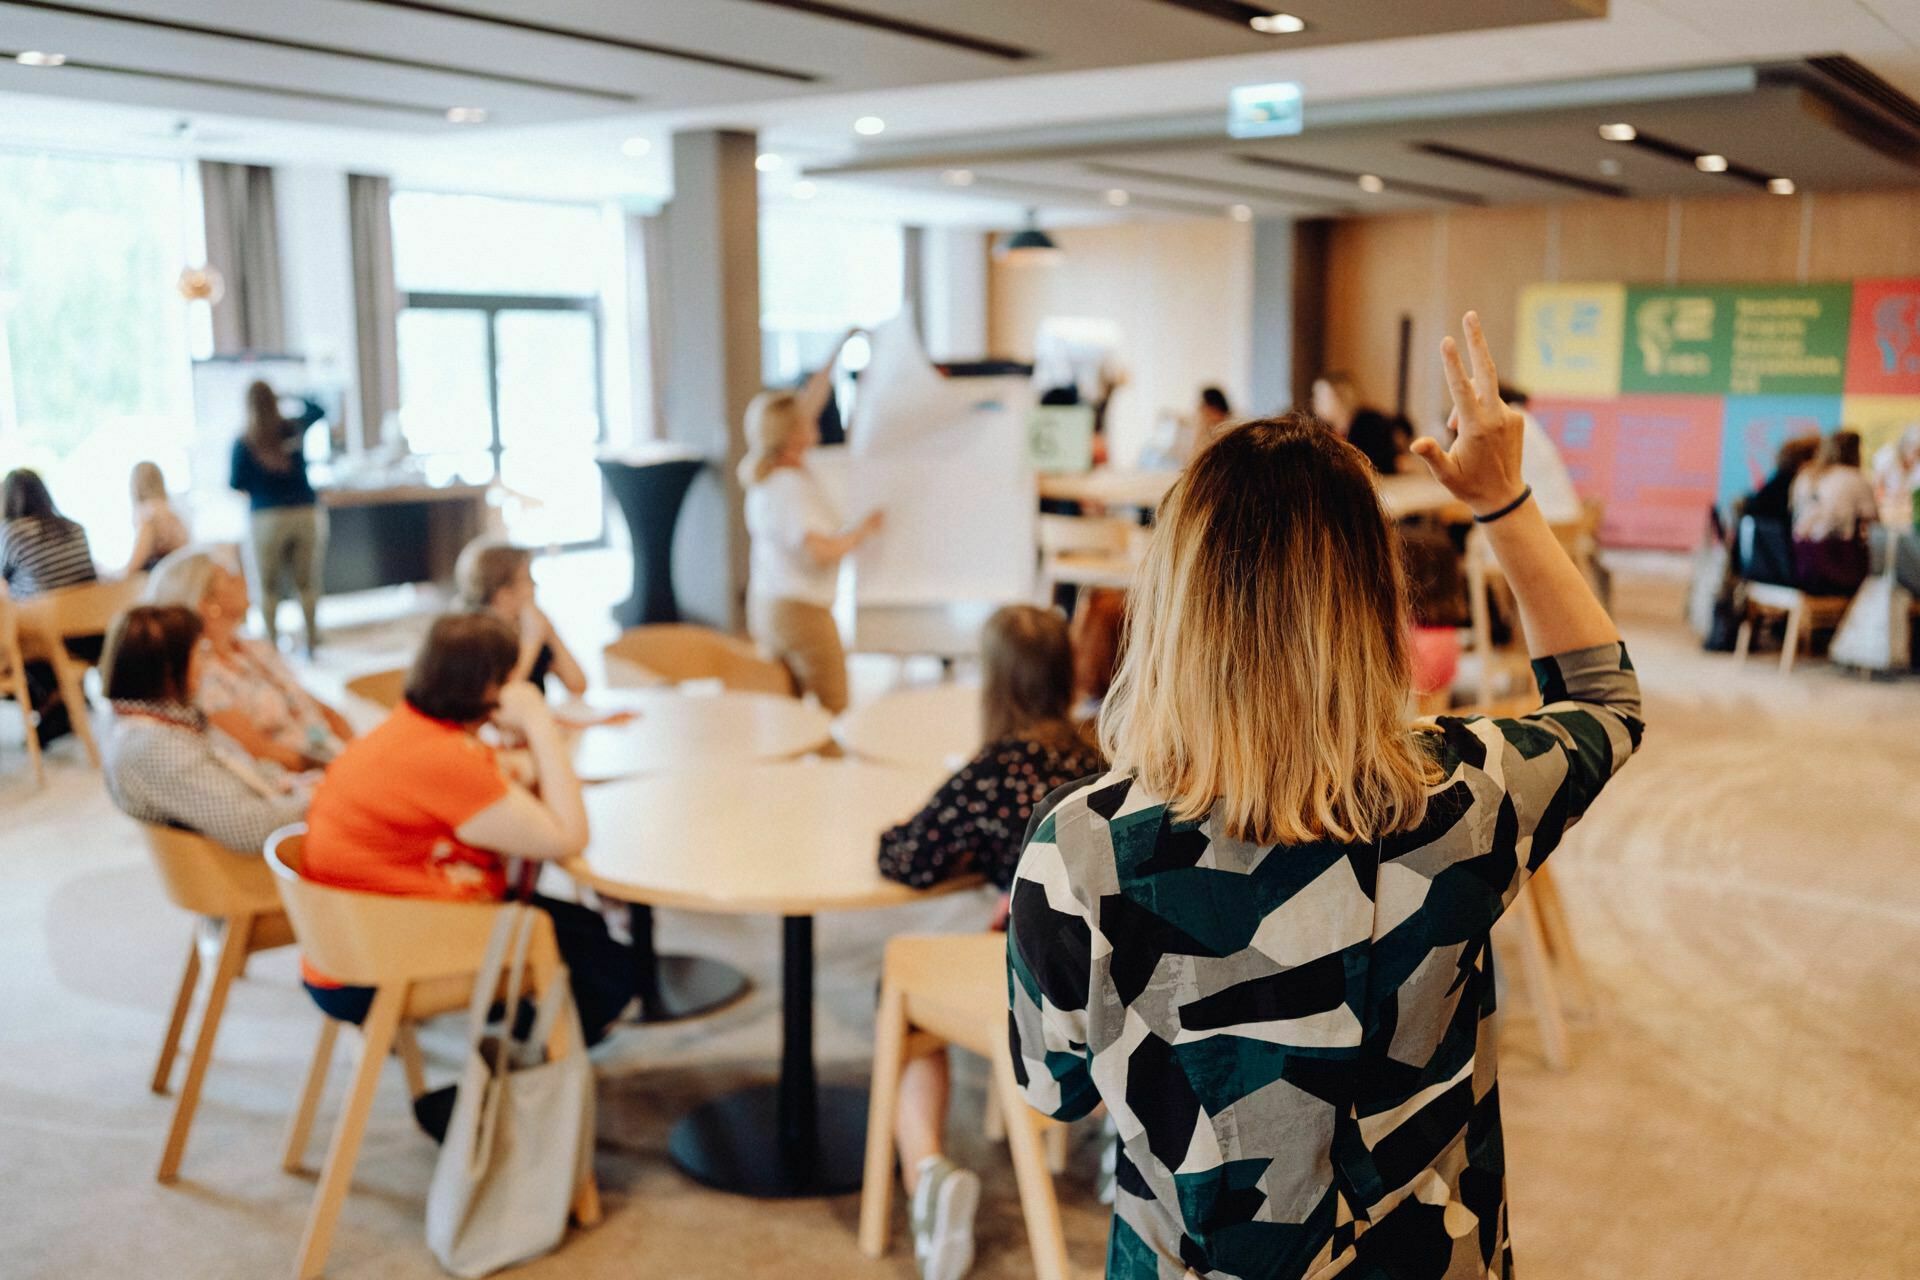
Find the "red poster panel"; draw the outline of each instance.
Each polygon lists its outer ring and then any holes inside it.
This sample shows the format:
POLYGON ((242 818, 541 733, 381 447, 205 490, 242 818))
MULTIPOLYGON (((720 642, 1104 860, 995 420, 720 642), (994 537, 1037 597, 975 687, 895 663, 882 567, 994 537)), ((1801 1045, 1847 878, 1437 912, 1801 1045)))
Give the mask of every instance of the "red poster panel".
POLYGON ((1697 543, 1707 510, 1716 498, 1724 407, 1719 396, 1631 396, 1607 400, 1534 401, 1532 410, 1559 445, 1581 496, 1600 499, 1604 506, 1603 541, 1616 546, 1687 549, 1697 543))
POLYGON ((1845 385, 1847 395, 1904 396, 1920 395, 1920 279, 1867 279, 1855 282, 1845 385))

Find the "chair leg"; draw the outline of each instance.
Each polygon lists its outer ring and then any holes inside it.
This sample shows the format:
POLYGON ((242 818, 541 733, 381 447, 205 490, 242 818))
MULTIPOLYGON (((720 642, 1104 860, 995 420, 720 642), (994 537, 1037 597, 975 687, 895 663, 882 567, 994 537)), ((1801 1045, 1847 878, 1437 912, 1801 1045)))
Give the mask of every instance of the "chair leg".
POLYGON ((1557 1072, 1571 1066, 1572 1052, 1563 1014, 1549 959, 1539 913, 1530 889, 1524 889, 1508 910, 1518 937, 1521 960, 1529 996, 1542 1036, 1543 1054, 1549 1067, 1557 1072))
POLYGON ((1070 1129, 1066 1124, 1058 1123, 1047 1126, 1043 1135, 1048 1167, 1051 1173, 1055 1175, 1065 1174, 1070 1150, 1070 1129))
POLYGON ((901 1078, 906 1058, 907 1020, 905 994, 891 982, 883 983, 876 1033, 857 1244, 865 1256, 876 1259, 885 1253, 890 1235, 894 1173, 895 1124, 901 1078))
POLYGON ((1787 612, 1785 634, 1783 640, 1780 668, 1782 675, 1790 675, 1796 658, 1801 639, 1803 616, 1803 606, 1797 599, 1787 612))
POLYGON ((1002 1144, 1006 1141, 1006 1132, 1003 1112, 999 1098, 995 1078, 990 1074, 986 1082, 985 1099, 985 1109, 983 1117, 983 1135, 988 1141, 997 1145, 1002 1144))
POLYGON ((151 1084, 151 1092, 164 1095, 169 1091, 171 1069, 197 985, 200 966, 200 952, 196 926, 194 934, 190 935, 189 951, 151 1084))
POLYGON ((223 940, 213 974, 194 1047, 175 1107, 170 1129, 157 1174, 161 1183, 172 1182, 177 1175, 224 1010, 227 994, 248 952, 248 940, 253 922, 252 915, 239 915, 227 919, 223 940))
POLYGON ((402 1062, 410 1098, 417 1099, 427 1092, 423 1056, 412 1024, 404 1022, 395 1030, 395 1052, 402 1062))
POLYGON ((1748 656, 1754 624, 1751 609, 1743 615, 1736 634, 1736 642, 1733 656, 1737 665, 1744 664, 1748 656))
POLYGON ((16 648, 13 664, 12 695, 21 712, 26 750, 32 766, 37 786, 43 788, 45 784, 45 773, 37 717, 31 705, 30 693, 26 684, 24 662, 20 659, 16 648))
POLYGON ((349 1187, 377 1086, 406 1002, 406 990, 401 985, 379 987, 362 1028, 363 1037, 352 1082, 328 1150, 326 1161, 300 1244, 295 1273, 297 1280, 313 1280, 322 1274, 340 1209, 349 1187))
POLYGON ((297 1173, 301 1171, 314 1117, 325 1088, 338 1033, 341 1024, 333 1018, 323 1015, 318 1039, 309 1066, 298 1104, 290 1122, 283 1153, 282 1167, 286 1172, 297 1173))
POLYGON ((1554 963, 1574 985, 1580 1009, 1590 1015, 1597 1007, 1589 977, 1575 945, 1569 919, 1549 866, 1543 864, 1530 881, 1531 890, 1535 895, 1547 946, 1554 963))
POLYGON ((67 709, 71 726, 81 741, 93 766, 98 769, 101 765, 101 756, 93 731, 84 689, 84 671, 65 653, 64 642, 56 640, 52 647, 51 661, 55 671, 57 684, 67 709))
POLYGON ((1062 1226, 1052 1176, 1049 1172, 1035 1114, 1027 1107, 1012 1076, 1010 1053, 1003 1044, 990 1060, 1003 1108, 1009 1145, 1031 1249, 1036 1280, 1068 1280, 1070 1274, 1062 1226))

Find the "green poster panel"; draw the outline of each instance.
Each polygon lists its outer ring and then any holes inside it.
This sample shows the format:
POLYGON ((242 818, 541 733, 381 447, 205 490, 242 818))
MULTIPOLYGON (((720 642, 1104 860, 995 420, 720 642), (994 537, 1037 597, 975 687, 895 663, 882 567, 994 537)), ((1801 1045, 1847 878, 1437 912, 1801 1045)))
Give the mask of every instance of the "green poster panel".
POLYGON ((1621 385, 1625 394, 1836 395, 1843 391, 1851 307, 1851 286, 1844 284, 1802 286, 1684 287, 1639 287, 1629 288, 1621 385))

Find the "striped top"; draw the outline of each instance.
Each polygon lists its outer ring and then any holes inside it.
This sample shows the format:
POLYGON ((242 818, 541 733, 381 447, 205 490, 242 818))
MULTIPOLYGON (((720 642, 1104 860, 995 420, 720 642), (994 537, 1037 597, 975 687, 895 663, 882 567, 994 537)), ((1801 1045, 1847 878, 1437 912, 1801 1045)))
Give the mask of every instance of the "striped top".
POLYGON ((1110 774, 1069 794, 1041 819, 1018 867, 1008 930, 1014 1071, 1030 1104, 1061 1119, 1082 1116, 1103 1100, 1120 1137, 1108 1280, 1507 1280, 1511 1273, 1494 1039, 1494 978, 1488 936, 1494 922, 1641 741, 1639 684, 1618 642, 1535 662, 1544 707, 1520 719, 1442 718, 1420 740, 1436 766, 1425 820, 1414 830, 1372 842, 1257 846, 1227 836, 1213 817, 1181 822, 1126 774, 1110 774))
POLYGON ((61 517, 25 517, 0 523, 0 575, 15 598, 24 599, 58 589, 95 582, 97 575, 84 529, 78 523, 61 517))

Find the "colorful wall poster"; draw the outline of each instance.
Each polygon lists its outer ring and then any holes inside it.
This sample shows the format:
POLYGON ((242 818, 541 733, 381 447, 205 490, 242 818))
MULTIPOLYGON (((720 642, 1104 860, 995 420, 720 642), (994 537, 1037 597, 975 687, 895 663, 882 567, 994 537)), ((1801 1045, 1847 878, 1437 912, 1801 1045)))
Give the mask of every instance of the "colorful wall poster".
POLYGON ((1861 280, 1854 283, 1845 390, 1849 395, 1868 396, 1920 395, 1920 280, 1861 280))
POLYGON ((1521 323, 1515 374, 1518 385, 1534 395, 1581 397, 1613 396, 1619 394, 1627 289, 1621 284, 1576 284, 1572 285, 1535 285, 1524 290, 1520 299, 1521 323))
POLYGON ((1554 438, 1583 497, 1601 501, 1603 509, 1602 539, 1610 545, 1684 549, 1697 543, 1708 506, 1714 503, 1720 470, 1723 400, 1708 396, 1626 396, 1607 399, 1534 401, 1532 411, 1554 438))
POLYGON ((1845 382, 1852 303, 1850 285, 1830 285, 1677 288, 1673 287, 1631 287, 1627 294, 1627 339, 1620 386, 1625 393, 1775 395, 1840 394, 1845 382))
POLYGON ((1733 502, 1758 488, 1771 475, 1779 447, 1793 437, 1833 433, 1842 422, 1842 399, 1838 396, 1735 396, 1725 399, 1717 502, 1723 511, 1730 510, 1733 502))
POLYGON ((1870 467, 1877 450, 1896 440, 1907 427, 1920 422, 1920 396, 1878 396, 1848 395, 1842 402, 1841 414, 1844 427, 1860 432, 1862 439, 1862 461, 1870 467))

